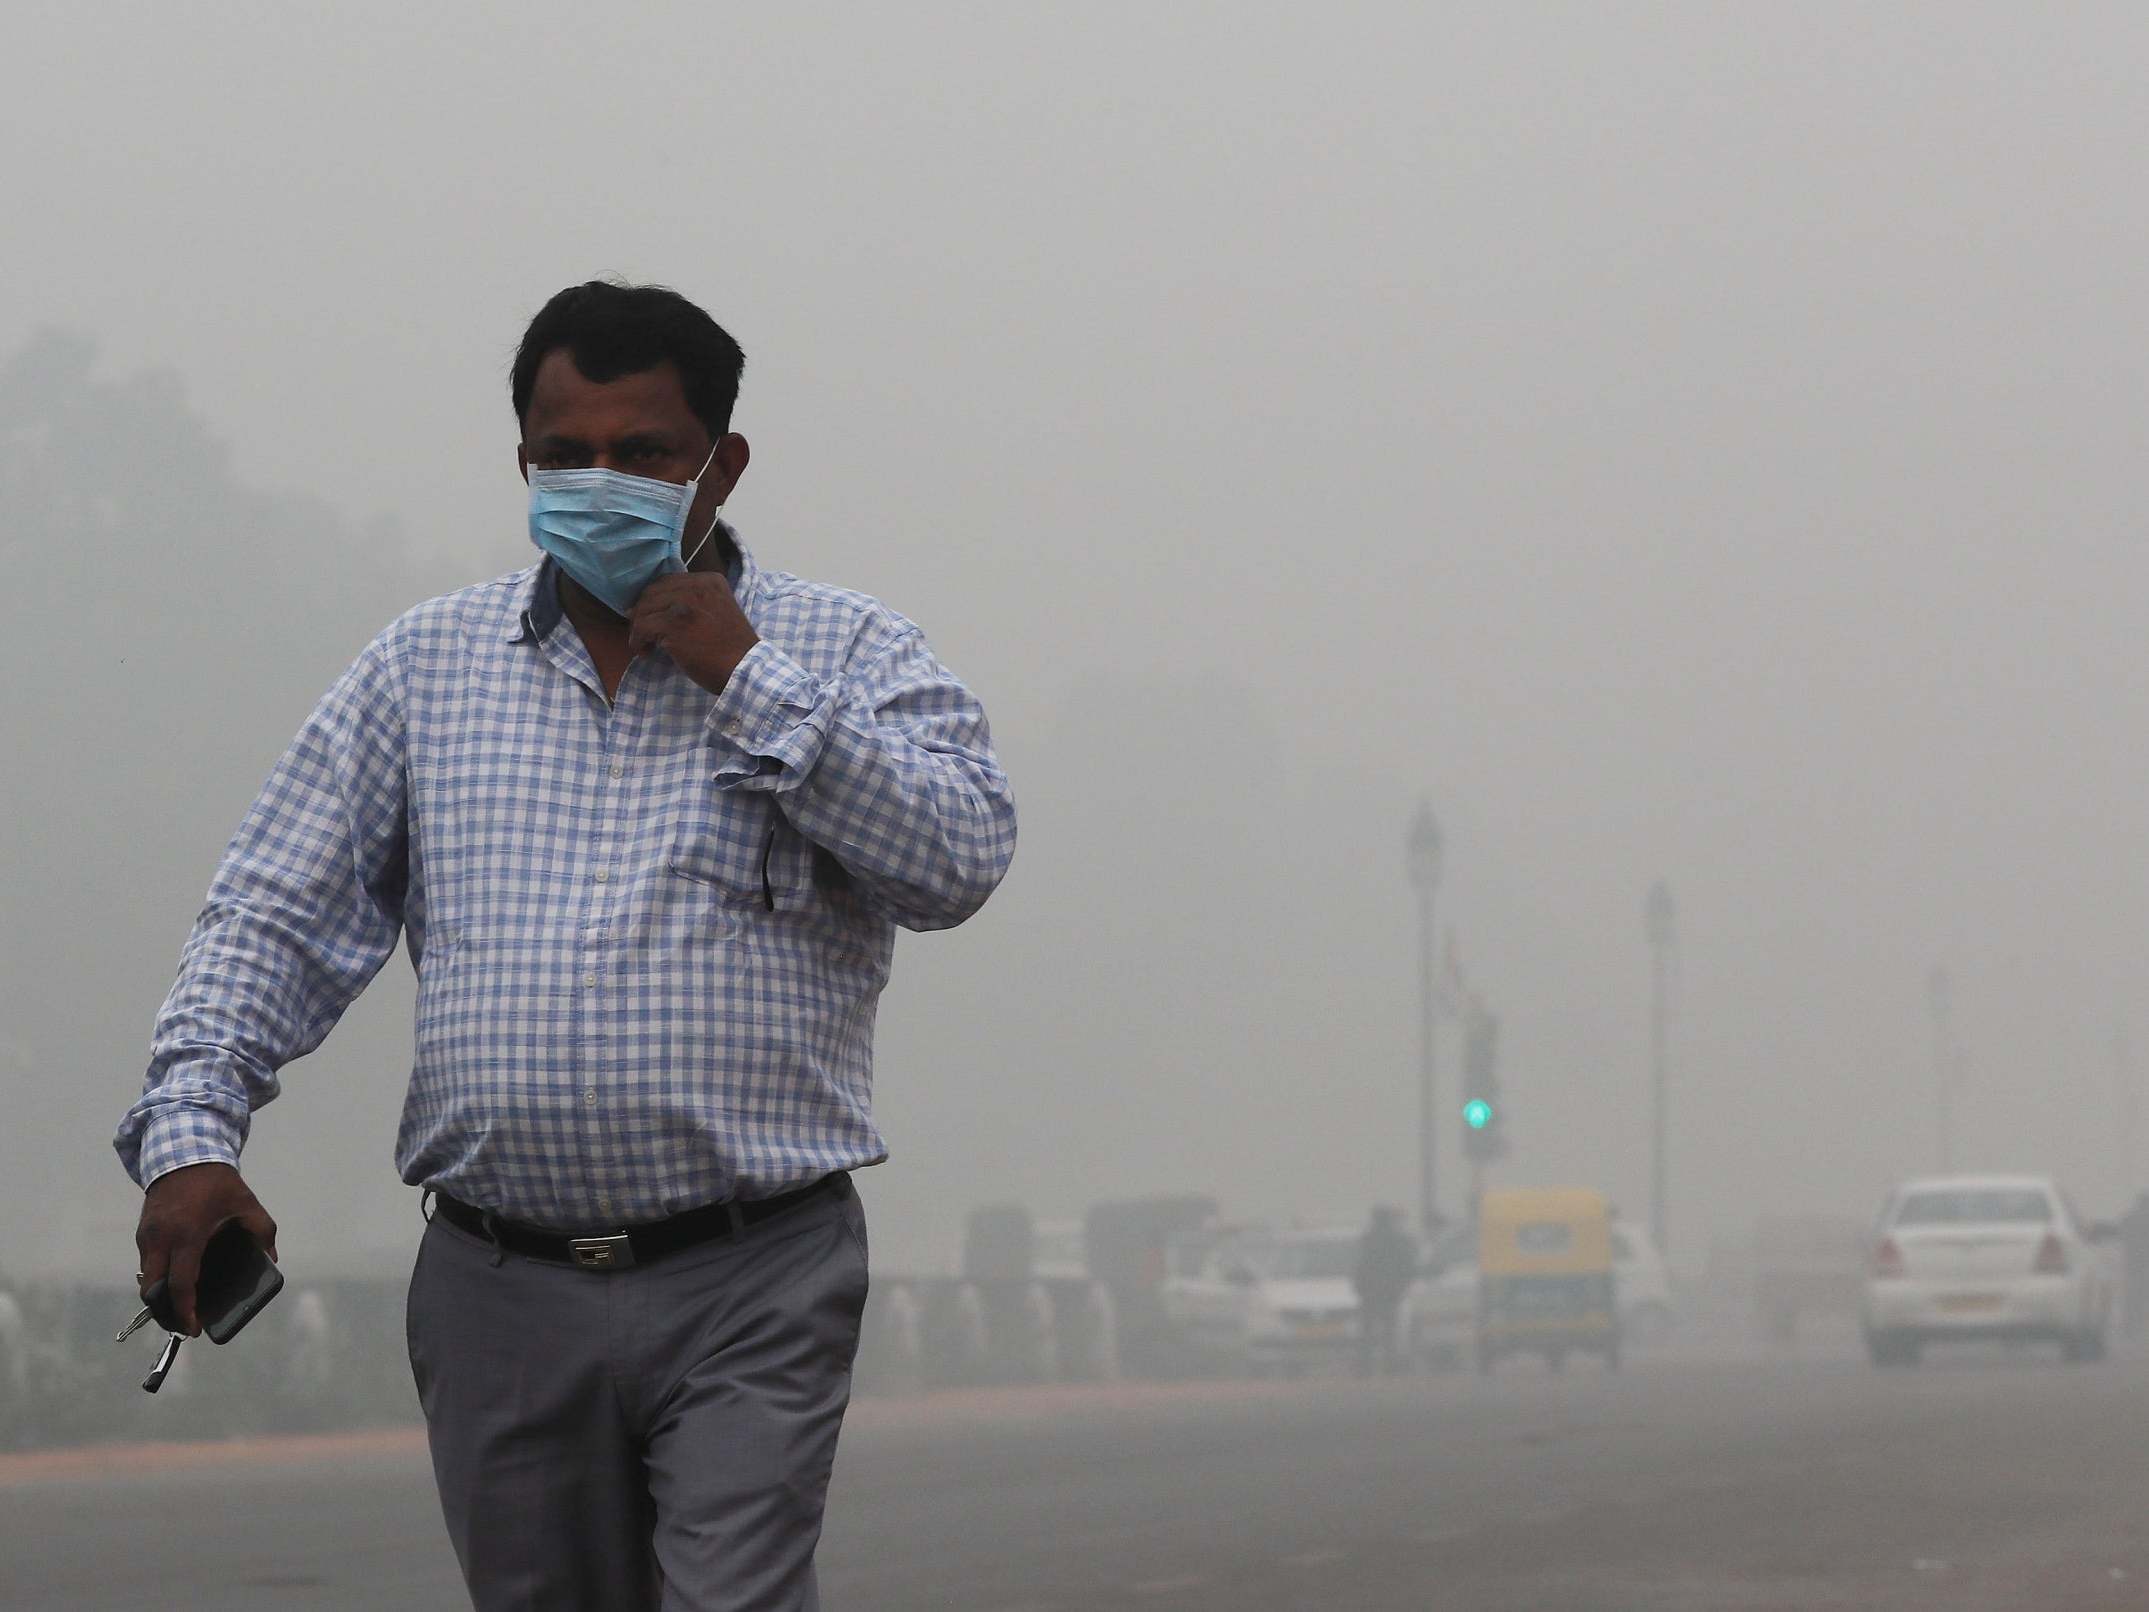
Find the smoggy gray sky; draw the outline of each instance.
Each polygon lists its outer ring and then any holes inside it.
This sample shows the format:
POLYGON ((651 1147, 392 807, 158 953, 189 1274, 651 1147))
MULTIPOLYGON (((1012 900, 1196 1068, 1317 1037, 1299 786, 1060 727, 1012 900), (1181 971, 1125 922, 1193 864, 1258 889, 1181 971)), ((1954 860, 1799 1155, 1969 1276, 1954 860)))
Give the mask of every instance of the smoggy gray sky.
MULTIPOLYGON (((1673 1233, 1687 1259, 1761 1209, 1871 1209, 1892 1178, 1933 1162, 1927 972, 1949 966, 1967 1069, 1957 1106, 1967 1162, 2055 1169, 2101 1210, 2149 1178, 2125 1152, 2111 1042, 2145 983, 2144 367, 2149 30, 2127 6, 1586 5, 617 6, 15 7, 0 75, 8 254, 0 364, 15 363, 1 481, 42 513, 0 536, 18 580, 8 872, 12 966, 0 1074, 15 1083, 0 1209, 61 1203, 86 1252, 133 1211, 104 1139, 138 1085, 149 1024, 222 839, 319 690, 405 604, 529 560, 504 369, 525 320, 559 286, 599 274, 666 281, 708 306, 750 354, 738 423, 756 454, 731 511, 764 562, 886 597, 985 698, 1024 813, 1015 874, 967 930, 903 940, 883 1011, 878 1104, 896 1159, 867 1184, 884 1262, 946 1259, 969 1204, 1008 1195, 1062 1217, 1105 1195, 1197 1187, 1244 1214, 1360 1219, 1370 1198, 1415 1195, 1415 928, 1401 839, 1421 795, 1448 830, 1439 921, 1503 1022, 1517 1182, 1587 1180, 1646 1206, 1646 886, 1662 872, 1680 899, 1673 1233), (61 375, 133 404, 41 414, 61 375), (125 482, 126 520, 76 518, 125 482)), ((399 1248, 411 1207, 388 1161, 407 1048, 408 968, 399 961, 257 1125, 247 1167, 286 1224, 286 1254, 399 1248)))

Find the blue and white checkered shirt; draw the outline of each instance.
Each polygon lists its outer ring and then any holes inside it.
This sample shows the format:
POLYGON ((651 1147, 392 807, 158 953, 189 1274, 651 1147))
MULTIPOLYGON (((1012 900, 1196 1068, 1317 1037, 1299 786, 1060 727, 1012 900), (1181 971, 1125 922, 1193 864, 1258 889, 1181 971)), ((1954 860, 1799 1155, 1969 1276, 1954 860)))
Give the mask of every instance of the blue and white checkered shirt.
POLYGON ((978 910, 1004 874, 1016 841, 1013 803, 978 700, 935 659, 915 626, 870 598, 762 570, 743 549, 731 580, 761 640, 714 697, 659 653, 632 660, 612 702, 560 603, 550 562, 418 606, 379 636, 326 696, 277 766, 224 856, 157 1023, 145 1089, 115 1137, 121 1160, 141 1185, 188 1163, 237 1160, 254 1109, 278 1095, 280 1067, 317 1047, 403 935, 418 976, 414 1060, 396 1148, 402 1177, 514 1219, 571 1231, 658 1219, 705 1203, 767 1196, 886 1157, 871 1111, 871 1040, 896 928, 949 928, 978 910))

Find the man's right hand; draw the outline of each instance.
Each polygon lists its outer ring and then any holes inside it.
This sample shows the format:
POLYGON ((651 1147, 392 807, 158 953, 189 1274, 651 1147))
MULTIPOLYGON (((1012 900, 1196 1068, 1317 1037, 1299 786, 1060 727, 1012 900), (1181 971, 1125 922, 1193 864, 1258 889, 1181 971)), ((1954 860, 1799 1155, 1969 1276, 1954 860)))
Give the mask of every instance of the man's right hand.
POLYGON ((196 1288, 203 1251, 217 1230, 235 1221, 253 1236, 272 1260, 276 1259, 276 1225, 233 1166, 222 1163, 205 1163, 176 1169, 156 1179, 147 1190, 136 1236, 140 1264, 139 1285, 143 1292, 160 1278, 168 1278, 171 1298, 185 1334, 196 1337, 201 1331, 196 1311, 196 1288))

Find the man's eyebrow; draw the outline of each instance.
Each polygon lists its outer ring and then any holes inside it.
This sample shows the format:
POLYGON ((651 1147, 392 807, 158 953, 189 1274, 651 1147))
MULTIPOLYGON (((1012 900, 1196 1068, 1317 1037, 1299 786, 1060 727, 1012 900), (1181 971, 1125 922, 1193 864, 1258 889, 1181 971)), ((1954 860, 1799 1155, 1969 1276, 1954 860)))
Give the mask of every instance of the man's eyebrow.
POLYGON ((582 448, 588 446, 581 439, 554 432, 548 432, 525 444, 526 450, 543 449, 563 449, 582 448))

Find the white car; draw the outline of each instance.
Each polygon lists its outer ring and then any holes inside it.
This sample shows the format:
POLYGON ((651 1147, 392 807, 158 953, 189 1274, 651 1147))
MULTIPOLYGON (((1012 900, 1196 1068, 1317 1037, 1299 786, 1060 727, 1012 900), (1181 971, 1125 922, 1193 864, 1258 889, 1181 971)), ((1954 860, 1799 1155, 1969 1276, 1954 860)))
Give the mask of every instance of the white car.
POLYGON ((1428 1260, 1429 1271, 1415 1282, 1405 1298, 1403 1319, 1408 1357, 1420 1366, 1436 1370, 1456 1370, 1473 1357, 1477 1332, 1480 1279, 1475 1228, 1466 1226, 1455 1229, 1436 1244, 1428 1260))
POLYGON ((1667 1263, 1644 1229, 1618 1220, 1612 1228, 1616 1302, 1624 1335, 1639 1346, 1659 1342, 1670 1332, 1674 1319, 1671 1285, 1667 1263))
POLYGON ((1914 1364, 1927 1343, 1968 1339, 2057 1341, 2070 1361, 2097 1359, 2105 1350, 2116 1281, 2103 1245, 2113 1239, 2112 1227, 2086 1222, 2050 1179, 2033 1176, 1952 1176, 1913 1180, 1898 1187, 1885 1204, 1876 1229, 1861 1307, 1866 1343, 1876 1366, 1914 1364))
POLYGON ((1360 1233, 1354 1228, 1286 1231, 1231 1237, 1215 1245, 1194 1275, 1166 1280, 1162 1296, 1168 1316, 1187 1341, 1256 1371, 1295 1374, 1323 1360, 1343 1358, 1357 1346, 1359 1305, 1353 1282, 1360 1233))

